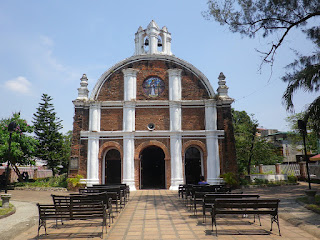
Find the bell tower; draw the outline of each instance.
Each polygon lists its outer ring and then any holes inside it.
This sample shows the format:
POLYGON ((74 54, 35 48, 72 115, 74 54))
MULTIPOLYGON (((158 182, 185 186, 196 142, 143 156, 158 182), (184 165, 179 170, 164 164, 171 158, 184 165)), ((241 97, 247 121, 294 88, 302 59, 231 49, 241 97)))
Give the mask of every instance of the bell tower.
POLYGON ((160 29, 153 19, 149 24, 147 28, 148 29, 143 30, 141 26, 138 29, 138 30, 135 35, 135 55, 158 54, 168 55, 172 55, 171 50, 171 32, 170 34, 165 26, 161 29, 160 29))

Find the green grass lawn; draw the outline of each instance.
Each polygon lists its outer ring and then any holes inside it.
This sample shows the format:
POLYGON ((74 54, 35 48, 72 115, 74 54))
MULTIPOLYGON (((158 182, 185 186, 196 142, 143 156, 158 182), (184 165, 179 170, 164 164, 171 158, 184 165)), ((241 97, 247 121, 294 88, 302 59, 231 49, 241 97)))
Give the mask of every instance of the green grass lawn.
POLYGON ((320 195, 316 195, 315 198, 316 200, 315 204, 309 204, 306 196, 298 198, 298 202, 299 201, 303 203, 306 204, 306 208, 320 214, 320 195))
POLYGON ((1 216, 11 213, 13 210, 14 212, 14 207, 11 203, 9 208, 2 208, 2 202, 0 199, 0 216, 1 216))

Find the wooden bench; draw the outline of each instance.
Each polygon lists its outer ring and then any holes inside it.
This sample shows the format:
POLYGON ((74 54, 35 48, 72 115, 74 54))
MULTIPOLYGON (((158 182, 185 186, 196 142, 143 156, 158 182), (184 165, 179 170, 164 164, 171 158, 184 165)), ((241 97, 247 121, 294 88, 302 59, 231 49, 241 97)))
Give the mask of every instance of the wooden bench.
POLYGON ((270 231, 272 231, 272 227, 273 221, 277 223, 280 237, 281 236, 279 223, 278 212, 278 208, 280 200, 278 199, 239 199, 223 198, 221 199, 216 199, 213 205, 211 214, 212 218, 212 232, 213 230, 213 225, 215 225, 216 231, 216 237, 217 235, 217 229, 216 216, 218 215, 235 214, 248 215, 250 214, 257 215, 261 226, 260 215, 271 215, 271 226, 270 231))
POLYGON ((116 187, 120 187, 121 191, 122 189, 126 198, 126 203, 129 200, 130 196, 130 187, 126 184, 113 184, 110 183, 106 184, 101 184, 93 185, 93 187, 97 186, 101 186, 116 187))
POLYGON ((115 206, 116 212, 119 212, 119 204, 121 204, 121 197, 119 191, 110 189, 100 188, 86 187, 88 188, 80 188, 79 191, 80 194, 84 194, 101 193, 107 193, 109 197, 110 197, 112 202, 115 206))
POLYGON ((116 186, 100 185, 96 185, 94 186, 85 188, 88 189, 97 189, 101 191, 110 192, 117 192, 118 196, 119 204, 121 208, 124 207, 127 201, 126 198, 126 194, 124 189, 123 186, 116 186))
POLYGON ((57 226, 57 219, 64 220, 85 220, 100 219, 102 220, 101 225, 102 227, 101 238, 103 238, 103 228, 105 227, 107 233, 106 218, 106 209, 104 203, 101 201, 89 200, 91 201, 83 200, 84 201, 72 202, 69 206, 65 205, 57 208, 57 206, 53 204, 49 205, 37 204, 39 212, 39 217, 38 236, 39 238, 39 232, 42 225, 45 229, 45 233, 47 236, 46 225, 47 220, 52 220, 56 221, 57 226))
POLYGON ((72 204, 79 203, 85 203, 93 201, 100 202, 102 201, 104 203, 107 214, 109 221, 109 225, 110 227, 111 217, 113 222, 113 214, 111 200, 107 193, 90 193, 88 194, 80 194, 60 195, 51 195, 53 200, 53 202, 56 207, 57 211, 59 211, 59 209, 63 209, 62 210, 66 207, 68 207, 72 204))
POLYGON ((233 193, 206 193, 203 198, 202 201, 202 205, 203 223, 207 222, 206 221, 206 214, 207 210, 210 210, 210 212, 212 211, 212 207, 216 199, 223 198, 236 198, 240 199, 245 198, 253 198, 257 199, 261 196, 260 195, 254 194, 233 193))

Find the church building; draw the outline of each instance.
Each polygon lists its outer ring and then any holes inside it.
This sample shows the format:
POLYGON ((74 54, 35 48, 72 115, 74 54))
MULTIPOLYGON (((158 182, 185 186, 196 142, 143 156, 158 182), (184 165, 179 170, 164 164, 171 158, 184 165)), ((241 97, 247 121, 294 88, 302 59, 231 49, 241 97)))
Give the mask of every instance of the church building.
POLYGON ((231 106, 233 99, 229 97, 224 74, 217 72, 217 90, 214 91, 207 77, 198 69, 191 64, 173 55, 171 51, 171 35, 166 27, 161 28, 152 20, 145 30, 140 26, 135 35, 135 51, 134 55, 116 64, 105 72, 96 82, 90 96, 88 89, 88 79, 84 73, 82 77, 77 99, 73 101, 75 112, 74 116, 72 146, 69 173, 69 177, 73 177, 79 174, 85 177, 81 181, 90 186, 94 184, 125 183, 130 186, 130 190, 143 189, 178 189, 179 184, 188 183, 197 183, 202 174, 210 185, 220 183, 222 173, 231 172, 237 173, 237 168, 231 111, 231 106))

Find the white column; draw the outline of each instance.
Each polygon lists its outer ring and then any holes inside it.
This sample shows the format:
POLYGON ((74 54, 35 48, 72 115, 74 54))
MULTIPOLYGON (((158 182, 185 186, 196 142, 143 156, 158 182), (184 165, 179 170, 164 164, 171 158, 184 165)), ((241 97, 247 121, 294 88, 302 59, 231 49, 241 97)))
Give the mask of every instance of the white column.
POLYGON ((134 136, 132 135, 126 135, 128 136, 124 136, 123 141, 123 183, 127 184, 130 188, 130 190, 136 190, 135 186, 134 171, 134 136))
POLYGON ((182 163, 182 145, 181 136, 177 134, 176 135, 172 135, 170 138, 171 160, 171 183, 170 190, 178 190, 179 184, 183 184, 182 163))
POLYGON ((90 104, 89 117, 89 131, 91 131, 95 132, 100 131, 100 126, 101 110, 100 105, 99 103, 95 103, 91 105, 90 104))
POLYGON ((131 101, 136 99, 136 78, 138 71, 138 70, 130 68, 126 69, 123 69, 122 71, 124 75, 124 101, 131 101))
POLYGON ((170 131, 176 132, 177 131, 181 131, 181 119, 182 121, 181 114, 181 104, 176 102, 172 102, 174 103, 170 103, 170 131))
POLYGON ((207 182, 210 184, 220 184, 220 165, 219 152, 218 139, 217 135, 209 134, 208 133, 206 137, 207 147, 207 182))
POLYGON ((85 179, 86 184, 87 186, 91 186, 94 184, 99 184, 99 162, 98 158, 99 148, 99 137, 89 137, 88 139, 88 143, 87 162, 87 179, 85 179))
POLYGON ((205 102, 205 122, 206 130, 208 131, 213 130, 217 130, 217 117, 216 102, 213 100, 209 100, 205 102))
POLYGON ((169 100, 172 101, 180 101, 181 99, 181 74, 182 70, 180 69, 170 69, 168 70, 169 76, 169 100))
POLYGON ((123 131, 127 132, 131 132, 135 131, 135 103, 131 102, 125 102, 123 106, 123 131))

